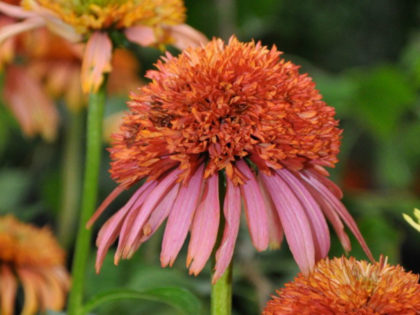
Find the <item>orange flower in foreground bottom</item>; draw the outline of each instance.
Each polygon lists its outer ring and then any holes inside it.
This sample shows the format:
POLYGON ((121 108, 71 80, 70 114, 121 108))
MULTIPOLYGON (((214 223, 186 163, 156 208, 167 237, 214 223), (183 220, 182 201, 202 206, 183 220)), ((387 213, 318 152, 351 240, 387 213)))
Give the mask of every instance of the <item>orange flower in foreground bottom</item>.
POLYGON ((22 223, 11 216, 0 217, 0 295, 1 315, 8 315, 14 314, 15 301, 19 280, 22 284, 25 297, 22 313, 28 315, 35 314, 39 310, 61 310, 65 304, 67 291, 69 290, 70 281, 69 276, 64 266, 65 254, 63 250, 59 247, 50 230, 45 228, 40 229, 30 225, 22 223))
POLYGON ((275 296, 268 303, 262 315, 301 314, 321 315, 338 314, 352 314, 356 315, 381 314, 394 315, 398 314, 411 315, 420 314, 420 291, 419 276, 405 271, 401 266, 389 266, 384 258, 373 265, 365 261, 358 261, 352 257, 349 259, 343 257, 330 260, 326 259, 319 262, 308 276, 298 275, 293 282, 287 283, 283 289, 277 291, 279 297, 275 296))

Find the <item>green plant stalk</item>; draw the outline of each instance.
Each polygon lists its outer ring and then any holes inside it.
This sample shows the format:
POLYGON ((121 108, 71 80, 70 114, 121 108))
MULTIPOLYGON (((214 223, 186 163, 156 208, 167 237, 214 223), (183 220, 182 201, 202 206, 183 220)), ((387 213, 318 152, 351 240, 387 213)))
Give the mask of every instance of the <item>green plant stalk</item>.
POLYGON ((64 150, 62 164, 62 183, 61 202, 58 223, 58 238, 60 243, 64 248, 68 249, 73 242, 75 235, 75 231, 77 220, 79 216, 79 211, 81 172, 81 157, 82 145, 83 119, 84 115, 82 110, 76 111, 68 111, 68 123, 65 129, 64 150))
POLYGON ((102 141, 102 132, 103 116, 105 100, 105 87, 106 81, 101 86, 97 93, 90 93, 87 122, 87 131, 86 156, 84 176, 82 203, 79 225, 77 234, 75 251, 72 269, 72 288, 69 295, 68 312, 69 315, 83 315, 83 306, 84 286, 86 271, 86 266, 90 251, 91 230, 86 229, 86 223, 92 215, 95 209, 97 200, 98 181, 100 164, 102 141))
POLYGON ((226 270, 222 276, 218 279, 216 283, 212 285, 211 298, 211 315, 231 315, 232 307, 232 277, 233 263, 231 262, 226 270))
MULTIPOLYGON (((212 284, 211 297, 211 315, 230 315, 232 311, 232 280, 233 262, 233 258, 228 267, 222 276, 218 279, 216 283, 212 284)), ((226 182, 224 173, 219 171, 219 200, 221 212, 221 216, 220 220, 219 231, 215 249, 212 256, 213 271, 216 263, 216 249, 219 247, 222 240, 225 223, 223 212, 223 208, 226 189, 225 186, 226 182)))

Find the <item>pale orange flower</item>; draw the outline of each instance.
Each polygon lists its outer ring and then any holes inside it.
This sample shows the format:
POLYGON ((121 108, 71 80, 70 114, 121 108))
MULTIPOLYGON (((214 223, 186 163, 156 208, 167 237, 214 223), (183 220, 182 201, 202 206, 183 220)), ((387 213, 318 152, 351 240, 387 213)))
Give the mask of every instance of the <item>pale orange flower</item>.
POLYGON ((47 309, 59 311, 63 308, 66 302, 66 296, 70 286, 70 279, 67 271, 64 266, 65 262, 65 254, 48 228, 39 228, 20 222, 12 216, 0 217, 0 302, 2 315, 14 315, 15 299, 20 281, 25 297, 22 314, 27 315, 36 314, 39 310, 43 311, 47 309))
POLYGON ((365 261, 357 261, 354 257, 349 258, 341 257, 342 258, 327 259, 320 261, 309 275, 299 274, 293 282, 287 283, 283 289, 276 291, 278 295, 268 302, 262 315, 285 315, 290 314, 313 315, 333 315, 337 314, 362 315, 414 315, 420 313, 420 291, 419 276, 406 271, 400 266, 390 266, 385 259, 381 258, 379 262, 372 264, 365 261))
MULTIPOLYGON (((87 102, 87 98, 81 90, 81 68, 83 53, 83 47, 79 44, 73 44, 50 32, 45 27, 19 35, 8 40, 8 44, 0 45, 0 64, 5 73, 4 97, 8 106, 18 121, 25 135, 30 137, 40 134, 46 141, 52 141, 56 138, 59 121, 59 114, 53 100, 63 98, 69 109, 73 111, 77 111, 84 107, 87 102), (17 57, 23 65, 17 66, 12 63, 17 57)), ((127 50, 116 49, 112 59, 112 65, 115 69, 110 76, 108 86, 108 91, 113 94, 127 93, 129 89, 142 84, 138 77, 139 63, 132 53, 127 50)), ((0 24, 6 25, 12 23, 12 19, 1 15, 0 24)))
POLYGON ((182 49, 189 46, 206 42, 205 36, 183 23, 185 19, 185 10, 182 0, 111 0, 105 1, 91 0, 82 2, 63 0, 23 0, 20 6, 0 2, 0 11, 5 14, 23 20, 3 28, 0 31, 0 42, 12 36, 25 31, 43 26, 47 26, 52 31, 71 41, 79 42, 87 37, 88 41, 84 53, 82 69, 82 87, 84 92, 95 92, 104 80, 104 74, 112 70, 111 60, 113 45, 109 33, 115 31, 123 34, 129 40, 143 46, 159 46, 163 44, 172 44, 182 49))

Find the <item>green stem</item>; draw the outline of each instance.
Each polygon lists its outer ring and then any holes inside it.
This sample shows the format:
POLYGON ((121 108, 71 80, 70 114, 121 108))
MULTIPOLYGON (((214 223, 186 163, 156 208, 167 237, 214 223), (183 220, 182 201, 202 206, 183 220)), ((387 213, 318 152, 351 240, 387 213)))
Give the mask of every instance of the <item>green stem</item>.
POLYGON ((98 181, 101 153, 103 115, 105 99, 105 82, 97 93, 92 93, 89 100, 87 124, 87 132, 86 155, 84 181, 83 189, 82 206, 77 236, 72 271, 72 287, 69 298, 68 315, 83 315, 82 305, 83 301, 85 276, 87 262, 90 250, 91 230, 86 229, 85 224, 92 215, 96 206, 98 185, 98 181))
MULTIPOLYGON (((228 267, 224 273, 217 281, 215 284, 212 284, 211 299, 211 315, 230 315, 232 310, 232 281, 233 259, 232 260, 228 267)), ((219 200, 221 212, 220 226, 217 240, 215 248, 219 248, 222 240, 225 221, 223 214, 223 207, 226 189, 225 186, 226 182, 224 173, 219 171, 219 200)), ((216 262, 215 255, 217 250, 214 250, 213 255, 213 271, 216 262)))
POLYGON ((83 112, 79 110, 80 111, 69 111, 69 119, 65 131, 64 148, 62 166, 62 184, 61 203, 58 221, 58 238, 63 247, 68 249, 74 240, 77 219, 79 216, 79 210, 81 171, 81 160, 83 120, 83 112))
POLYGON ((216 283, 212 285, 211 298, 211 315, 230 315, 232 308, 232 278, 233 262, 231 262, 224 274, 220 277, 216 283))

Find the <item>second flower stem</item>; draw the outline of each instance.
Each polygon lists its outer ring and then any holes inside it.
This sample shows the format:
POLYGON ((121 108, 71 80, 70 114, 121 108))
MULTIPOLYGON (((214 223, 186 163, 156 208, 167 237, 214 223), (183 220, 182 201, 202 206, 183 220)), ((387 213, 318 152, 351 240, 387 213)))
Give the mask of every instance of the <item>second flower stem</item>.
POLYGON ((232 308, 232 270, 233 262, 231 262, 226 270, 222 276, 218 279, 216 283, 212 285, 211 298, 211 315, 230 315, 232 308))
POLYGON ((85 225, 95 210, 97 199, 98 181, 100 165, 102 142, 102 129, 105 98, 105 83, 103 83, 98 92, 91 94, 89 100, 87 123, 87 133, 86 154, 81 212, 77 235, 75 250, 72 269, 72 287, 69 298, 68 311, 68 315, 83 315, 82 310, 87 260, 89 256, 90 250, 91 230, 86 229, 85 225))

